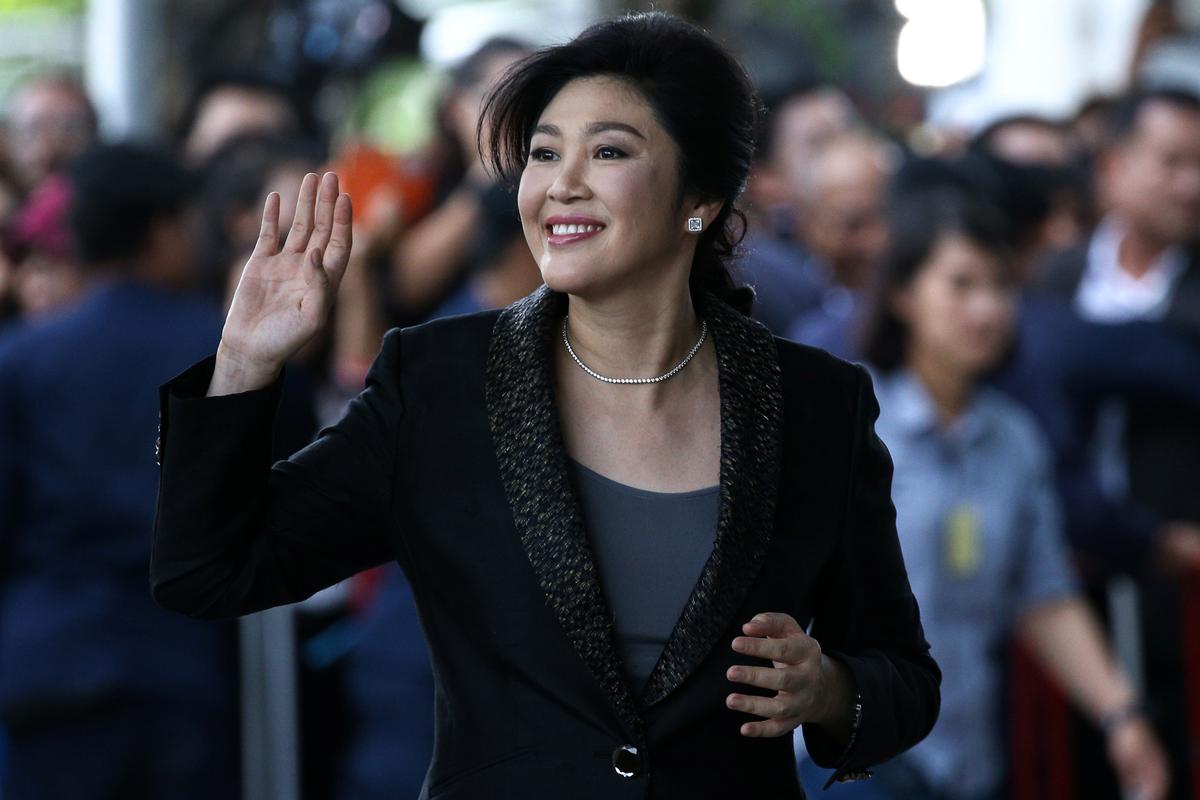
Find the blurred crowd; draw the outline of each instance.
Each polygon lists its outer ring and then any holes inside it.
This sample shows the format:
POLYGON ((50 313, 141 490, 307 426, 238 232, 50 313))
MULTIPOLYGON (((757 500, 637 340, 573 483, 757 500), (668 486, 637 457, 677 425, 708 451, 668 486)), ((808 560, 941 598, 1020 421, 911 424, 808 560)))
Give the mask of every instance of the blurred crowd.
MULTIPOLYGON (((811 79, 767 91, 758 162, 744 198, 746 235, 736 269, 756 291, 754 315, 774 333, 867 365, 881 406, 877 430, 894 457, 898 536, 934 654, 944 670, 942 717, 930 738, 864 783, 834 786, 834 794, 866 798, 1199 797, 1200 707, 1200 342, 1200 59, 1189 80, 1140 75, 1123 96, 1092 99, 1070 120, 1015 114, 919 153, 904 133, 873 126, 839 87, 811 79), (1064 761, 1071 795, 1046 793, 1046 709, 1071 705, 1064 761)), ((489 85, 528 49, 517 40, 492 39, 448 72, 437 104, 435 134, 419 149, 391 154, 348 138, 332 146, 313 123, 312 101, 259 74, 224 74, 200 83, 173 137, 154 143, 101 141, 96 111, 76 77, 54 71, 28 78, 9 99, 0 140, 0 714, 4 737, 0 784, 4 797, 235 797, 238 785, 238 671, 233 627, 181 619, 153 607, 145 584, 156 487, 157 386, 214 350, 241 267, 256 241, 263 198, 279 191, 285 223, 304 174, 334 168, 355 200, 355 249, 328 328, 289 365, 274 444, 279 459, 299 449, 357 393, 387 328, 507 305, 541 282, 522 235, 513 193, 486 174, 475 145, 479 105, 489 85)), ((434 689, 412 598, 398 568, 370 572, 298 609, 302 760, 306 798, 366 799, 417 796, 431 750, 434 689)), ((800 775, 811 792, 825 777, 799 752, 800 775)))

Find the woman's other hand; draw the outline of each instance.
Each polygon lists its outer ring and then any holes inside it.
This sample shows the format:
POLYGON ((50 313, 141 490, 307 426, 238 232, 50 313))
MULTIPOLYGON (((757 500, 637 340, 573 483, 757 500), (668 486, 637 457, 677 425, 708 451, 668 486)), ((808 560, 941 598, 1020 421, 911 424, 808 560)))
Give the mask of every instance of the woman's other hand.
POLYGON ((727 705, 732 709, 763 717, 765 721, 745 723, 741 728, 741 734, 750 737, 773 737, 789 733, 802 723, 811 723, 827 729, 832 735, 849 734, 853 701, 852 678, 844 666, 824 655, 818 642, 807 634, 791 615, 780 613, 761 613, 742 626, 745 636, 734 638, 732 648, 735 652, 773 661, 773 668, 738 665, 729 668, 726 678, 735 682, 773 690, 777 693, 772 697, 734 693, 727 697, 727 705))
POLYGON ((318 182, 318 176, 311 173, 304 178, 299 193, 295 215, 282 247, 278 230, 280 201, 276 192, 267 197, 257 244, 241 275, 222 334, 209 395, 228 394, 267 386, 278 374, 284 364, 325 325, 349 257, 352 242, 350 198, 339 192, 338 177, 330 171, 318 182))

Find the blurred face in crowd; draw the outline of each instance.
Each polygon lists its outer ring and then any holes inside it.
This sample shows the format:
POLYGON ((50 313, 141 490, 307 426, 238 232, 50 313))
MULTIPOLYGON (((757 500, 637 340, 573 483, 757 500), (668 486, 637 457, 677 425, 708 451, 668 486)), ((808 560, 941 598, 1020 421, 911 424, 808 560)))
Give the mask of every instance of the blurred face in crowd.
POLYGON ((927 260, 917 271, 908 285, 893 297, 894 312, 909 328, 908 359, 918 358, 962 378, 974 379, 994 365, 1004 353, 1012 333, 1017 295, 1016 286, 1007 278, 998 257, 964 236, 952 233, 940 239, 927 260))
POLYGON ((837 282, 850 288, 863 288, 870 285, 879 259, 887 245, 887 228, 884 210, 885 190, 891 169, 887 151, 877 143, 865 137, 851 135, 834 140, 819 153, 801 190, 804 200, 801 215, 801 227, 804 242, 811 252, 829 266, 837 282))
POLYGON ((798 181, 809 170, 818 151, 835 138, 849 131, 857 119, 857 114, 847 97, 836 89, 828 88, 797 97, 785 102, 773 116, 774 144, 770 157, 778 170, 791 182, 798 181))
POLYGON ((43 80, 32 82, 17 92, 11 104, 9 116, 9 153, 16 177, 26 191, 31 190, 47 176, 64 168, 68 161, 93 142, 96 134, 93 113, 89 102, 79 87, 63 80, 43 80))
POLYGON ((241 135, 265 133, 287 133, 299 127, 295 114, 285 99, 269 91, 244 87, 229 86, 218 88, 207 94, 198 107, 196 117, 184 146, 185 156, 193 163, 201 163, 227 142, 241 135))
MULTIPOLYGON (((596 77, 571 80, 548 104, 531 139, 529 159, 521 176, 518 204, 526 239, 547 284, 556 291, 594 297, 610 291, 641 287, 646 289, 682 277, 662 268, 665 263, 677 263, 686 278, 695 244, 689 245, 685 219, 693 213, 691 203, 676 204, 678 149, 643 97, 634 88, 613 78, 596 77)), ((715 217, 715 209, 709 208, 706 221, 715 217)))
POLYGON ((1101 183, 1110 207, 1143 236, 1165 245, 1193 240, 1200 236, 1200 111, 1156 100, 1143 105, 1131 135, 1104 158, 1101 167, 1101 183))
MULTIPOLYGON (((527 52, 520 50, 506 50, 494 54, 484 62, 480 70, 478 81, 453 93, 448 103, 447 110, 451 127, 463 150, 466 163, 473 163, 479 159, 476 138, 476 132, 483 100, 488 90, 495 84, 506 69, 516 61, 525 56, 527 52)), ((488 147, 486 140, 482 147, 488 147)))
POLYGON ((48 253, 33 251, 21 261, 14 273, 14 286, 16 298, 23 317, 32 318, 44 316, 69 305, 82 293, 85 283, 83 272, 72 260, 60 258, 48 253))

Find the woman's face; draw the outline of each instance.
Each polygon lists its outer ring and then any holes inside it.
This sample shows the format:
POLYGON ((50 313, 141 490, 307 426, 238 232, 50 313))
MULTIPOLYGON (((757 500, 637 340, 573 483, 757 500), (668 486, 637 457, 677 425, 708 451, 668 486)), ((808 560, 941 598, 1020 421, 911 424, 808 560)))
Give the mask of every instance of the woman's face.
POLYGON ((909 359, 920 357, 971 380, 994 366, 1006 349, 1012 332, 1017 293, 1016 288, 1005 276, 996 256, 962 235, 947 235, 942 237, 910 283, 896 298, 896 312, 909 326, 909 359))
POLYGON ((543 111, 530 143, 530 155, 520 181, 518 203, 526 240, 546 283, 556 291, 595 298, 615 291, 649 290, 665 281, 686 280, 695 242, 686 229, 687 216, 698 215, 708 224, 716 214, 711 205, 676 204, 678 150, 639 92, 609 76, 575 79, 562 88, 543 111))

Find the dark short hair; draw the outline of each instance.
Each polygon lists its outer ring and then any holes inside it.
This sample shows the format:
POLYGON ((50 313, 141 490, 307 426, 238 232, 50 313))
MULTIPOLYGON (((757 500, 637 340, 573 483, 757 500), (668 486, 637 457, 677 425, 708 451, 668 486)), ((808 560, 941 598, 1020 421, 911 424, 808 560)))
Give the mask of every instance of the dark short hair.
POLYGON ((959 235, 995 256, 1006 280, 1015 280, 1015 266, 1010 245, 1010 227, 1001 212, 980 192, 965 185, 970 173, 963 173, 958 166, 930 159, 905 168, 921 171, 919 178, 899 174, 901 189, 891 196, 890 242, 882 259, 877 280, 861 332, 861 354, 864 360, 885 373, 902 366, 906 357, 909 335, 908 326, 891 309, 892 296, 899 290, 909 285, 926 264, 939 243, 947 236, 959 235), (941 169, 942 181, 936 177, 941 169))
POLYGON ((467 88, 478 85, 485 77, 484 71, 491 59, 502 54, 529 54, 530 46, 513 37, 497 36, 488 39, 450 70, 449 77, 451 85, 456 88, 467 88))
POLYGON ((626 82, 643 96, 679 149, 677 204, 689 191, 707 200, 725 201, 720 213, 699 239, 691 273, 692 289, 710 290, 747 314, 754 296, 750 289, 736 286, 726 266, 745 233, 745 217, 734 205, 748 178, 755 153, 754 141, 760 116, 760 103, 743 68, 725 49, 700 28, 666 13, 655 12, 631 14, 594 24, 568 43, 540 50, 512 66, 485 101, 479 131, 490 132, 490 150, 483 155, 497 174, 515 183, 527 160, 531 136, 542 112, 560 90, 573 79, 607 75, 626 82))
POLYGON ((1135 90, 1112 105, 1105 116, 1104 135, 1105 144, 1110 147, 1120 145, 1129 139, 1136 129, 1142 113, 1146 106, 1155 103, 1163 103, 1178 109, 1200 114, 1200 96, 1188 89, 1180 87, 1158 87, 1160 88, 1135 90))
POLYGON ((193 88, 180 115, 174 130, 176 142, 182 145, 195 127, 203 103, 212 95, 221 90, 232 90, 273 97, 286 107, 292 118, 293 126, 284 134, 296 136, 312 136, 316 127, 309 108, 298 92, 287 83, 257 72, 229 69, 208 74, 201 78, 193 88))
POLYGON ((104 264, 135 257, 142 251, 155 224, 182 214, 196 186, 192 176, 165 150, 129 143, 95 145, 76 158, 67 169, 72 191, 72 201, 68 221, 77 255, 85 265, 104 264))

